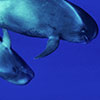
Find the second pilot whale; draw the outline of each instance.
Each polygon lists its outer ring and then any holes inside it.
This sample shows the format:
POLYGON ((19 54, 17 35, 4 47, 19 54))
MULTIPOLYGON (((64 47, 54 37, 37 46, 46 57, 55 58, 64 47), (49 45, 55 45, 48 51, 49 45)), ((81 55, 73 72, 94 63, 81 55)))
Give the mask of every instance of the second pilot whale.
POLYGON ((11 83, 18 85, 23 85, 27 84, 32 80, 34 76, 34 72, 32 70, 20 56, 11 48, 11 44, 10 39, 8 33, 4 28, 3 30, 3 38, 1 42, 0 40, 0 77, 6 80, 11 83))
POLYGON ((60 39, 72 42, 83 43, 87 43, 94 39, 97 36, 98 32, 98 27, 96 23, 92 17, 82 9, 81 8, 66 0, 67 1, 63 0, 0 0, 0 27, 8 29, 14 32, 15 32, 29 36, 35 37, 48 38, 48 40, 46 48, 44 52, 43 52, 38 56, 35 58, 40 58, 48 55, 57 49, 59 45, 60 39))

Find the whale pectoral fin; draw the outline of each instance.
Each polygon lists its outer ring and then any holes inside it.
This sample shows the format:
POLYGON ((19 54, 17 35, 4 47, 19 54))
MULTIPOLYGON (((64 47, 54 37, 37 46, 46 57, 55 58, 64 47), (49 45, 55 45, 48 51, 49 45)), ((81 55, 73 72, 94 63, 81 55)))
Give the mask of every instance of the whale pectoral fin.
POLYGON ((37 59, 47 56, 53 52, 58 48, 59 44, 59 37, 57 37, 51 36, 48 41, 47 44, 45 51, 43 51, 40 55, 35 57, 35 59, 37 59))

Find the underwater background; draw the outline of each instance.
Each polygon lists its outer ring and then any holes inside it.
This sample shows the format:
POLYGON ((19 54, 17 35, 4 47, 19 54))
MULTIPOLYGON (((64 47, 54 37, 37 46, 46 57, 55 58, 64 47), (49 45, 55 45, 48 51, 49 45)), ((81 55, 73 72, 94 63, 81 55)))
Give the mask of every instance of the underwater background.
MULTIPOLYGON (((66 41, 60 41, 60 43, 59 47, 55 52, 44 58, 36 60, 33 58, 36 56, 44 49, 46 45, 47 39, 29 37, 22 35, 9 31, 12 43, 12 47, 28 64, 34 71, 35 72, 35 76, 34 78, 28 85, 24 86, 17 86, 10 83, 2 79, 0 79, 0 100, 100 100, 100 33, 95 40, 88 44, 84 44, 70 43, 66 41)), ((98 0, 69 0, 85 10, 87 12, 95 19, 99 27, 100 27, 100 1, 98 0)), ((1 29, 0 32, 2 32, 1 29)))

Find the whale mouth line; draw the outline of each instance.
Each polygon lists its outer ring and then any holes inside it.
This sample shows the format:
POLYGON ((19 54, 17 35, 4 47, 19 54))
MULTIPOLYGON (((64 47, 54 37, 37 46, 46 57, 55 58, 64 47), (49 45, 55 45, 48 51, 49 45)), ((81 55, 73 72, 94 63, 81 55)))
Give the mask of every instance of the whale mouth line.
POLYGON ((83 37, 86 43, 90 42, 89 41, 89 39, 87 35, 84 35, 83 37))

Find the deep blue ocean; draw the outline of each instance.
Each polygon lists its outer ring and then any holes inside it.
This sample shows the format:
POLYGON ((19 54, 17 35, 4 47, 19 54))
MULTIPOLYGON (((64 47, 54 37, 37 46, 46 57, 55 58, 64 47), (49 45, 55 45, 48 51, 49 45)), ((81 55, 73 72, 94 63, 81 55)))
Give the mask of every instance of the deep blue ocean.
MULTIPOLYGON (((36 60, 33 58, 43 51, 46 45, 47 39, 43 39, 39 38, 29 37, 22 35, 9 31, 12 43, 12 47, 28 64, 34 71, 35 72, 35 76, 34 78, 28 85, 24 86, 17 86, 10 83, 2 79, 0 79, 0 100, 100 100, 100 33, 92 42, 88 44, 84 44, 70 43, 66 41, 60 41, 60 43, 59 47, 55 52, 48 56, 44 58, 36 60)), ((96 21, 99 27, 100 27, 100 0, 69 0, 71 1, 77 5, 82 8, 92 16, 96 21)))

